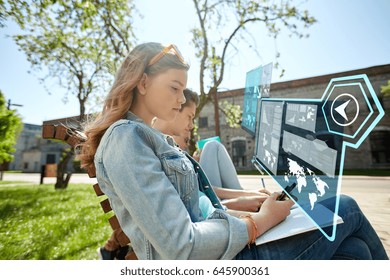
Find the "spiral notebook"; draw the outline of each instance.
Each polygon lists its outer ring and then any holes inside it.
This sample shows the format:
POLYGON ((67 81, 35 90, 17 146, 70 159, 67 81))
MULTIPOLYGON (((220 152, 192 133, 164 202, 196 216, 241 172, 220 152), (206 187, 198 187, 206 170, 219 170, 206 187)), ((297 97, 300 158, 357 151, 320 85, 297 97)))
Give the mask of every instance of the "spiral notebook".
MULTIPOLYGON (((256 241, 256 245, 260 245, 266 243, 277 240, 318 229, 313 220, 308 217, 301 208, 294 205, 289 216, 282 222, 276 226, 272 228, 259 237, 258 237, 256 241)), ((331 212, 330 210, 320 204, 316 204, 317 211, 323 213, 327 212, 331 212)), ((333 220, 325 220, 320 223, 322 228, 333 225, 333 220)), ((342 217, 336 215, 336 220, 337 224, 343 223, 342 217)), ((322 215, 330 217, 334 215, 322 215)))

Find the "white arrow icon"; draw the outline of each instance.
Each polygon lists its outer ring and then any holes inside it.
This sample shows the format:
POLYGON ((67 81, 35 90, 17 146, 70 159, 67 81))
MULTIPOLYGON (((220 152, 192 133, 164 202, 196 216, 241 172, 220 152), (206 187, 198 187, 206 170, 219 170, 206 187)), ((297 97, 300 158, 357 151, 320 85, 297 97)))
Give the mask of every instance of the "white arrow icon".
POLYGON ((347 121, 348 121, 347 114, 346 116, 345 110, 351 100, 349 100, 345 102, 336 108, 335 107, 335 111, 336 111, 347 121))
POLYGON ((331 107, 330 113, 333 120, 337 125, 342 126, 347 126, 352 124, 357 118, 359 114, 359 104, 355 97, 352 95, 348 93, 343 93, 336 97, 333 101, 331 107), (353 100, 355 104, 356 108, 356 112, 354 118, 350 121, 348 122, 348 118, 345 111, 351 100, 353 100), (335 118, 333 114, 333 111, 335 111, 343 117, 348 123, 342 123, 338 122, 335 118), (349 100, 344 102, 344 103, 335 108, 334 107, 335 104, 337 100, 343 96, 347 96, 349 100))

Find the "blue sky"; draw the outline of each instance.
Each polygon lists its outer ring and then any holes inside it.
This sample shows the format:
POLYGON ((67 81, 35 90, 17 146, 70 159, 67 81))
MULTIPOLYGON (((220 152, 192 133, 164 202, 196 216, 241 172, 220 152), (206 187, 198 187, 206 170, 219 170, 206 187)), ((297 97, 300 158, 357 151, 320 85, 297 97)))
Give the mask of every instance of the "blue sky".
MULTIPOLYGON (((279 78, 280 70, 274 70, 272 82, 291 80, 386 64, 390 64, 390 37, 388 33, 390 25, 390 0, 311 0, 307 1, 297 1, 319 21, 307 30, 310 34, 310 38, 300 39, 289 37, 287 32, 283 32, 276 42, 268 37, 261 25, 252 25, 249 30, 256 39, 257 55, 243 44, 239 46, 240 52, 231 60, 221 87, 227 89, 241 88, 245 86, 245 76, 248 71, 260 65, 274 61, 276 47, 280 54, 279 63, 286 71, 284 77, 279 78)), ((42 76, 42 73, 28 73, 30 66, 23 53, 19 52, 16 45, 4 35, 12 35, 17 29, 12 23, 0 31, 0 87, 7 99, 11 99, 13 103, 23 104, 23 107, 15 107, 26 123, 41 124, 45 120, 70 116, 78 114, 79 106, 76 97, 69 95, 69 101, 65 104, 61 101, 65 92, 52 83, 48 86, 54 93, 49 95, 43 85, 39 83, 37 76, 42 76)), ((191 42, 190 28, 198 24, 193 5, 192 0, 167 0, 163 1, 135 0, 136 5, 143 17, 135 21, 135 31, 139 42, 156 41, 164 44, 175 43, 192 66, 189 72, 188 87, 198 91, 199 86, 198 75, 199 70, 191 42)))

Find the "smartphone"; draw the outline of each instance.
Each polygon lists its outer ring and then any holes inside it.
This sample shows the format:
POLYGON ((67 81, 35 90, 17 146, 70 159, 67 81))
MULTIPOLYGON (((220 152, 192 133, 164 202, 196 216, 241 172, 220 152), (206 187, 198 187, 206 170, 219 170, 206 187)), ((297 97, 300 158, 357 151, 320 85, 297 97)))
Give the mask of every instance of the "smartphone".
MULTIPOLYGON (((295 182, 291 185, 286 187, 282 193, 281 193, 277 199, 278 200, 280 201, 289 199, 289 196, 288 198, 287 193, 291 195, 291 193, 296 186, 297 184, 295 182)), ((295 200, 295 197, 294 198, 295 200)))

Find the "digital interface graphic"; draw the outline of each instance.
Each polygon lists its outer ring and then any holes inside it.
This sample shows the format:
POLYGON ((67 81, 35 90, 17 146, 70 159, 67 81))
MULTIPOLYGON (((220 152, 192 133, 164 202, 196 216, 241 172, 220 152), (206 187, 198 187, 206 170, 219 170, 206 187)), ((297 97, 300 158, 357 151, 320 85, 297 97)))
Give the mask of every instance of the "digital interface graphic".
POLYGON ((261 97, 269 97, 270 91, 270 87, 272 75, 272 69, 273 63, 266 64, 268 65, 258 67, 248 72, 246 76, 246 82, 244 94, 244 106, 242 116, 242 120, 241 127, 246 131, 253 136, 255 136, 257 113, 259 104, 258 101, 261 97))
POLYGON ((256 145, 253 163, 260 171, 269 174, 278 184, 283 189, 295 183, 297 185, 290 196, 312 220, 323 234, 331 241, 335 240, 336 230, 336 223, 346 147, 357 148, 368 135, 384 115, 384 111, 366 75, 358 75, 332 79, 325 90, 321 99, 305 99, 259 98, 256 125, 256 145), (330 214, 323 213, 317 205, 326 200, 332 200, 331 204, 336 206, 330 214), (324 231, 322 227, 325 221, 333 221, 333 229, 324 231))

